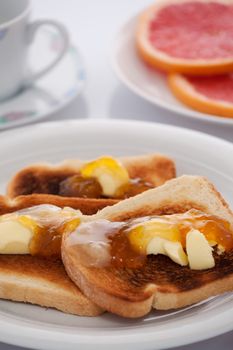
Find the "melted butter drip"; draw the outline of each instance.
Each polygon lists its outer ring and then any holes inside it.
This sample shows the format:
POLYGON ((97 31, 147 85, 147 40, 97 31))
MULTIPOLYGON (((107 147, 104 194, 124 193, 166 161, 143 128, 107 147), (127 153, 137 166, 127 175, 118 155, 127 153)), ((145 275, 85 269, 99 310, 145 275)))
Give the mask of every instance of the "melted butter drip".
POLYGON ((68 244, 72 249, 74 248, 78 254, 84 265, 89 266, 102 267, 111 264, 111 260, 110 243, 109 236, 117 234, 124 225, 124 223, 120 222, 110 222, 107 220, 97 220, 99 221, 84 223, 80 224, 79 228, 68 236, 68 244))

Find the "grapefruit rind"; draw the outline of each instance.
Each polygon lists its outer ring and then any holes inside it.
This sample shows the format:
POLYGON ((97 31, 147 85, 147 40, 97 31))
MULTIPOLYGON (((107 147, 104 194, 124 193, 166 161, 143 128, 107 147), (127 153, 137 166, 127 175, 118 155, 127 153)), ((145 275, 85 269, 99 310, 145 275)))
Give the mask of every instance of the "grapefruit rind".
POLYGON ((233 104, 229 102, 229 103, 221 100, 217 100, 211 99, 196 91, 189 81, 183 76, 179 74, 170 74, 168 77, 168 83, 174 95, 182 102, 186 105, 200 112, 224 117, 233 118, 233 104))
MULTIPOLYGON (((140 15, 136 33, 136 46, 139 54, 146 63, 153 67, 161 69, 169 73, 180 73, 190 75, 214 75, 228 73, 233 71, 233 55, 232 58, 210 59, 207 60, 203 59, 184 59, 171 56, 159 50, 152 46, 147 38, 148 34, 148 28, 151 20, 160 9, 168 5, 175 4, 175 3, 179 4, 191 1, 189 0, 158 0, 155 5, 152 6, 147 9, 140 15)), ((232 5, 232 0, 214 0, 215 2, 228 5, 232 5)), ((206 3, 211 2, 208 0, 198 0, 198 2, 206 3)))

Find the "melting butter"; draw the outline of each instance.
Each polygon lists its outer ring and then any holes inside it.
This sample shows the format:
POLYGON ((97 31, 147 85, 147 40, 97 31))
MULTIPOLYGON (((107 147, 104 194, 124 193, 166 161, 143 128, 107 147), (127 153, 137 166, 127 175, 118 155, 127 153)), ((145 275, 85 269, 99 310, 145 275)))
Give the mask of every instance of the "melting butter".
POLYGON ((53 227, 53 229, 57 227, 68 220, 79 216, 80 213, 70 208, 66 208, 62 209, 56 206, 52 205, 39 205, 36 206, 20 210, 16 212, 0 216, 0 254, 30 254, 30 244, 33 237, 36 232, 37 227, 53 227))
POLYGON ((7 220, 9 221, 4 221, 0 222, 0 254, 29 254, 29 245, 33 235, 33 231, 26 227, 22 224, 14 220, 7 220))

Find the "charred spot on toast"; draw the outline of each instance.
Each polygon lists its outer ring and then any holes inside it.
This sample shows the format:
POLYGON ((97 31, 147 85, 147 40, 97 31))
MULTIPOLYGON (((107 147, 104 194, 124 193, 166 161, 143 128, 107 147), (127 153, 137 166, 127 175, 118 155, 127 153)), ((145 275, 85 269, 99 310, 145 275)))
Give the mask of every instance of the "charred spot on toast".
POLYGON ((18 178, 16 181, 15 188, 14 190, 16 194, 19 193, 23 195, 25 195, 33 193, 37 191, 39 186, 38 181, 36 177, 32 171, 29 172, 25 171, 25 174, 22 174, 22 177, 18 177, 18 178))
POLYGON ((153 255, 148 256, 146 265, 138 269, 111 269, 111 273, 114 274, 117 279, 123 281, 127 285, 129 290, 131 289, 134 292, 140 293, 140 289, 145 296, 145 287, 150 284, 156 285, 156 289, 163 293, 176 292, 182 292, 191 290, 202 287, 204 285, 227 276, 233 273, 233 251, 230 251, 219 256, 218 254, 214 254, 216 264, 213 269, 205 270, 192 270, 186 266, 179 266, 166 256, 160 255, 155 256, 153 255))
POLYGON ((36 170, 31 169, 31 170, 26 169, 21 172, 15 180, 14 196, 21 195, 27 195, 35 193, 54 194, 59 194, 59 186, 62 181, 68 177, 74 174, 74 172, 68 171, 56 171, 51 170, 49 171, 45 169, 41 170, 36 170))

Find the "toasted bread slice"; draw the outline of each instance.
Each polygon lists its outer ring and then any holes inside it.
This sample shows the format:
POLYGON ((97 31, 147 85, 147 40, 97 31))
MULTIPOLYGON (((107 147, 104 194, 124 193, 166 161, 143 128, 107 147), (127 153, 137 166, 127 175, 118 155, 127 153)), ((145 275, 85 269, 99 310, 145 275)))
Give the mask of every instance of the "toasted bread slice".
POLYGON ((70 207, 74 209, 80 210, 83 214, 90 215, 95 214, 99 210, 103 209, 104 207, 109 206, 115 204, 119 202, 118 200, 110 199, 95 199, 85 198, 64 197, 56 195, 46 194, 33 194, 29 195, 21 195, 17 197, 11 198, 3 196, 0 196, 0 211, 6 212, 13 212, 25 208, 41 204, 50 204, 55 205, 62 208, 65 207, 70 207))
POLYGON ((4 299, 21 302, 29 303, 59 310, 66 313, 82 316, 96 316, 102 313, 102 309, 85 297, 78 287, 72 282, 65 271, 61 260, 48 259, 30 256, 31 255, 0 255, 0 299, 4 299))
MULTIPOLYGON (((109 311, 125 317, 139 317, 148 313, 153 308, 165 310, 183 307, 198 302, 207 298, 224 292, 233 290, 233 251, 215 257, 216 265, 213 269, 199 271, 178 265, 167 257, 162 255, 148 256, 145 267, 137 269, 128 269, 108 267, 102 268, 83 266, 82 261, 69 244, 69 235, 63 237, 62 250, 63 261, 67 272, 71 278, 80 288, 87 297, 100 306, 109 311)), ((141 194, 133 198, 127 199, 111 207, 106 208, 91 217, 83 217, 84 221, 94 221, 100 219, 107 219, 111 221, 123 221, 128 219, 142 216, 181 213, 193 208, 200 210, 206 213, 218 216, 228 221, 233 229, 233 214, 224 200, 211 183, 203 177, 191 176, 182 176, 182 177, 169 181, 164 185, 141 194)))
MULTIPOLYGON (((69 160, 56 165, 46 164, 35 164, 25 168, 18 172, 11 180, 8 185, 7 195, 12 198, 21 195, 26 195, 36 193, 41 193, 53 195, 59 195, 59 184, 68 177, 78 174, 84 162, 77 160, 69 160)), ((126 168, 131 178, 140 178, 149 182, 156 187, 162 184, 166 181, 176 176, 175 164, 171 159, 163 155, 157 154, 152 154, 150 155, 122 158, 118 158, 126 168)), ((77 208, 80 206, 80 210, 86 214, 92 214, 103 208, 103 207, 115 204, 117 201, 111 198, 88 199, 84 198, 72 198, 67 205, 77 208)), ((58 200, 57 196, 54 201, 58 200)), ((51 196, 49 200, 53 200, 51 196)), ((64 201, 68 201, 67 197, 64 201)))
MULTIPOLYGON (((78 287, 72 282, 68 276, 60 259, 45 258, 26 255, 0 255, 0 299, 6 299, 28 303, 36 304, 41 306, 55 308, 66 313, 84 316, 95 316, 100 314, 104 311, 98 306, 85 297, 78 287)), ((54 204, 47 201, 37 200, 35 196, 22 196, 16 199, 10 200, 0 195, 0 215, 8 213, 35 205, 46 203, 47 204, 54 204)))

